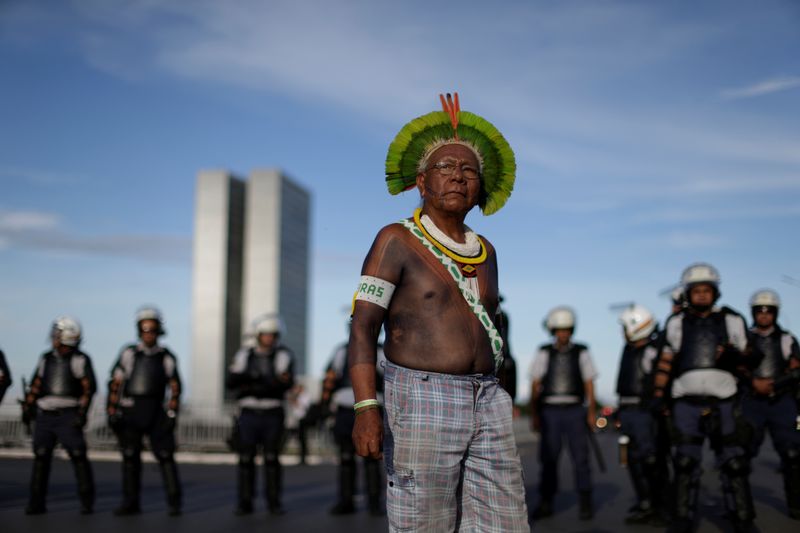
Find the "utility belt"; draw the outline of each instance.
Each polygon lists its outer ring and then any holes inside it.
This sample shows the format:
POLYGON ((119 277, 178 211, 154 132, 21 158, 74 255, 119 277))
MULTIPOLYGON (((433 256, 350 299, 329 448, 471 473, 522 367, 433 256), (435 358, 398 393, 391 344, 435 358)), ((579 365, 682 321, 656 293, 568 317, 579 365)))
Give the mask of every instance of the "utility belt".
POLYGON ((261 409, 257 408, 245 407, 241 409, 241 414, 244 415, 245 414, 257 416, 269 416, 281 413, 283 410, 283 406, 277 406, 273 407, 261 409))
POLYGON ((51 409, 44 410, 46 409, 39 408, 37 414, 40 416, 58 416, 70 414, 74 414, 78 411, 78 407, 67 407, 63 408, 51 409))
POLYGON ((682 396, 677 398, 673 398, 673 402, 684 401, 693 406, 707 407, 712 408, 718 408, 719 404, 725 402, 734 401, 735 395, 724 398, 720 398, 715 396, 703 395, 690 395, 688 396, 682 396))

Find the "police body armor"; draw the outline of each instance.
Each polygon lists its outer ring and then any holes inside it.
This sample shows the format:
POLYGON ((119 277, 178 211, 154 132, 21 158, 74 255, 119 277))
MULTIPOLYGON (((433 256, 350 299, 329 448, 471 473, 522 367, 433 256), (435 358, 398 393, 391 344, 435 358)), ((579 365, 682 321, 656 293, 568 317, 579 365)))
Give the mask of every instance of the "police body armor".
POLYGON ((73 375, 71 367, 71 363, 74 351, 67 355, 61 356, 53 352, 49 352, 45 357, 45 363, 42 381, 42 392, 41 396, 59 396, 79 398, 83 392, 80 380, 73 375))
POLYGON ((636 397, 643 398, 650 395, 651 390, 650 375, 645 372, 642 365, 642 361, 646 351, 651 346, 651 342, 638 348, 627 344, 623 352, 618 378, 616 391, 619 396, 626 397, 636 397))
POLYGON ((163 400, 168 379, 164 367, 164 358, 167 352, 164 350, 152 355, 148 355, 138 349, 134 355, 134 362, 130 377, 126 381, 124 394, 127 396, 138 396, 155 397, 163 400))
POLYGON ((549 352, 548 370, 543 380, 542 396, 546 397, 551 396, 576 396, 583 400, 585 391, 579 361, 580 353, 586 349, 584 345, 574 344, 565 352, 559 351, 554 345, 550 344, 543 348, 549 352))
POLYGON ((682 323, 682 339, 677 367, 677 376, 691 370, 719 368, 718 362, 719 348, 729 344, 724 312, 714 312, 706 317, 701 317, 684 312, 682 323))
POLYGON ((266 355, 257 355, 254 348, 250 348, 248 356, 247 367, 245 374, 249 379, 249 383, 253 385, 264 385, 252 390, 245 387, 240 389, 239 398, 253 396, 260 399, 269 398, 282 400, 285 393, 285 387, 278 384, 277 377, 275 371, 275 357, 278 351, 284 348, 279 346, 270 353, 266 355))
POLYGON ((752 335, 751 339, 754 352, 760 359, 758 366, 754 369, 753 376, 760 378, 776 378, 784 374, 787 366, 787 362, 783 355, 781 343, 783 332, 780 328, 775 327, 773 332, 766 336, 756 334, 752 335))

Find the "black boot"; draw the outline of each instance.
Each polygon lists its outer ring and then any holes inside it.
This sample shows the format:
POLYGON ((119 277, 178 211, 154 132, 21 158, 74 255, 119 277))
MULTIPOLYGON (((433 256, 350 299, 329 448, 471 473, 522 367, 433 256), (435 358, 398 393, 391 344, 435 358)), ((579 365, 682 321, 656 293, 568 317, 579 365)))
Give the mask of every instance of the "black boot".
POLYGON ((125 516, 141 514, 140 501, 141 467, 141 458, 137 455, 135 456, 124 456, 122 464, 122 478, 123 500, 120 506, 115 509, 113 513, 117 516, 125 516))
POLYGON ((638 524, 649 523, 654 514, 654 510, 651 497, 651 490, 650 485, 643 462, 636 461, 634 462, 629 462, 629 472, 637 499, 637 504, 629 510, 629 514, 625 519, 625 523, 630 524, 638 524))
POLYGON ((749 472, 749 462, 743 457, 734 457, 722 465, 722 472, 725 477, 723 487, 726 494, 726 502, 735 527, 743 531, 750 531, 755 515, 755 511, 748 478, 749 472))
POLYGON ((784 459, 783 470, 784 486, 789 516, 795 520, 800 520, 800 450, 791 449, 786 455, 784 459))
POLYGON ((381 468, 381 463, 377 460, 367 459, 365 462, 365 471, 369 513, 373 516, 384 516, 385 512, 382 507, 381 502, 382 485, 381 468))
POLYGON ((177 466, 173 458, 170 457, 159 462, 166 495, 168 507, 168 514, 171 516, 178 516, 181 514, 182 496, 181 486, 178 475, 177 466))
POLYGON ((593 508, 592 504, 591 491, 581 491, 579 494, 579 520, 590 520, 593 516, 593 508))
POLYGON ((255 486, 255 466, 254 461, 240 460, 238 470, 238 503, 235 512, 236 515, 246 515, 253 513, 253 498, 255 486))
POLYGON ((92 468, 84 452, 78 456, 73 456, 72 461, 76 477, 79 497, 81 504, 80 513, 85 515, 93 513, 95 497, 95 489, 92 468))
POLYGON ((355 490, 356 465, 354 460, 341 462, 339 469, 339 490, 338 501, 330 510, 330 514, 337 515, 351 514, 355 512, 355 508, 353 499, 355 490))
POLYGON ((46 507, 45 503, 52 456, 47 456, 35 456, 33 464, 30 487, 30 494, 29 501, 25 509, 25 514, 29 515, 46 514, 46 507))
POLYGON ((282 473, 282 468, 280 463, 276 460, 267 462, 265 467, 266 487, 266 494, 269 513, 273 515, 281 515, 285 513, 280 500, 281 495, 282 473))

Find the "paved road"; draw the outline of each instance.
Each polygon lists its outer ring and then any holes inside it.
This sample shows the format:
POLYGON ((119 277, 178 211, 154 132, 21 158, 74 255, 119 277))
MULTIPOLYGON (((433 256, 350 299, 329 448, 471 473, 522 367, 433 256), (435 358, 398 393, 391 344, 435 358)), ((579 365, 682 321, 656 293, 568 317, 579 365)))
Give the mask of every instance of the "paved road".
MULTIPOLYGON (((280 517, 267 516, 262 505, 254 515, 239 518, 231 515, 235 498, 235 469, 232 465, 180 464, 186 496, 183 517, 167 517, 157 465, 150 463, 145 465, 143 484, 143 515, 119 519, 110 513, 120 500, 119 472, 120 463, 111 461, 94 461, 98 492, 96 512, 93 516, 79 516, 72 471, 69 461, 55 460, 51 479, 47 515, 32 517, 23 515, 31 462, 28 458, 0 458, 0 531, 6 533, 135 532, 250 532, 257 531, 301 533, 308 532, 343 533, 388 531, 385 518, 370 517, 365 512, 345 517, 331 517, 327 512, 334 499, 335 466, 328 464, 309 466, 288 466, 285 470, 285 503, 288 513, 280 517)), ((653 532, 658 530, 645 526, 624 526, 623 519, 627 508, 633 501, 626 471, 615 465, 615 435, 610 433, 599 437, 609 470, 606 474, 595 473, 595 490, 596 516, 590 523, 577 520, 577 500, 573 490, 569 461, 561 457, 562 489, 555 502, 557 515, 533 525, 536 532, 653 532)), ((762 531, 799 531, 800 523, 790 520, 785 514, 781 476, 777 472, 777 459, 767 442, 763 456, 754 465, 753 486, 759 518, 757 522, 762 531)), ((701 497, 701 532, 730 531, 722 515, 719 486, 711 459, 707 458, 701 497)), ((538 467, 536 459, 537 443, 528 435, 520 434, 520 448, 526 473, 528 505, 534 505, 537 499, 538 467)))

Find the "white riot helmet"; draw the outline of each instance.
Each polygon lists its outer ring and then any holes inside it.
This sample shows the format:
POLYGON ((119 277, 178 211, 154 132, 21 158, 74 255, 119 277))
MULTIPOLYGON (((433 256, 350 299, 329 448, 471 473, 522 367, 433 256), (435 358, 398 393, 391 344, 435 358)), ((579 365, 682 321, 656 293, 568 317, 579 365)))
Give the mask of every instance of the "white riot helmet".
POLYGON ((681 277, 681 285, 686 293, 691 286, 700 283, 707 283, 718 288, 720 281, 720 275, 716 268, 707 263, 694 263, 684 270, 681 277))
POLYGON ((143 306, 137 310, 135 317, 137 328, 137 334, 143 320, 152 320, 157 322, 158 326, 158 335, 164 335, 165 333, 163 317, 159 309, 153 306, 143 306))
POLYGON ((551 310, 546 317, 543 325, 546 330, 551 333, 555 330, 560 329, 575 329, 575 312, 570 308, 566 306, 559 306, 551 310))
POLYGON ((752 294, 750 301, 751 312, 754 320, 756 319, 756 311, 765 307, 773 310, 775 320, 777 318, 781 303, 778 295, 774 290, 768 289, 762 289, 752 294))
POLYGON ((51 339, 56 339, 63 345, 72 347, 76 347, 80 344, 82 337, 82 329, 80 324, 76 319, 66 316, 62 316, 55 319, 52 324, 50 333, 51 339))
POLYGON ((627 308, 620 314, 619 321, 623 326, 627 340, 631 342, 635 342, 648 337, 655 331, 657 324, 651 312, 646 308, 638 304, 634 304, 627 308))
POLYGON ((252 334, 256 337, 261 334, 274 334, 280 336, 285 334, 285 325, 279 314, 266 314, 257 318, 252 322, 251 329, 252 334))
POLYGON ((687 303, 691 304, 689 297, 691 288, 697 284, 706 283, 713 287, 715 294, 715 299, 718 299, 720 295, 719 286, 721 280, 719 273, 715 267, 707 263, 694 263, 684 270, 681 277, 681 285, 683 288, 687 303))
POLYGON ((781 304, 779 296, 774 290, 768 289, 761 289, 753 294, 750 300, 750 307, 758 307, 765 306, 779 308, 781 304))

